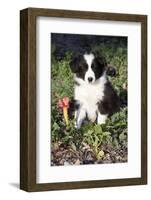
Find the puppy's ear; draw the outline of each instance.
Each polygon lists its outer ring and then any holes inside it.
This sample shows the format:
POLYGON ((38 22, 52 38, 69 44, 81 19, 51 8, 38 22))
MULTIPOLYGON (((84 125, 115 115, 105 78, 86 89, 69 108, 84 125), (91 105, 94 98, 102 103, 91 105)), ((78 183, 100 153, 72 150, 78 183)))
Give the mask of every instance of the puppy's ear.
POLYGON ((79 67, 80 55, 76 55, 72 57, 70 64, 71 71, 74 73, 77 73, 79 69, 79 67))
POLYGON ((97 58, 98 61, 101 66, 105 68, 107 66, 107 62, 104 56, 99 55, 97 58))
POLYGON ((96 51, 92 53, 94 54, 96 59, 97 59, 97 61, 101 67, 105 68, 107 66, 107 62, 104 56, 102 55, 100 55, 102 54, 97 51, 96 51))

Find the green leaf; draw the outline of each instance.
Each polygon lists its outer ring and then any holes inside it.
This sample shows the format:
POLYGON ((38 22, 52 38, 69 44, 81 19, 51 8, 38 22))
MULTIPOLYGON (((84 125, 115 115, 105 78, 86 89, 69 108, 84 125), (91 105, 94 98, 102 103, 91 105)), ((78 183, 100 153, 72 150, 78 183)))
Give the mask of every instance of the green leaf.
POLYGON ((54 121, 53 127, 55 130, 59 130, 60 129, 59 125, 55 122, 54 121))
POLYGON ((109 132, 103 132, 103 136, 110 136, 112 134, 109 132))
POLYGON ((95 125, 94 129, 95 133, 102 133, 102 127, 99 125, 95 125))
POLYGON ((123 133, 122 132, 119 136, 119 140, 121 141, 125 140, 127 136, 123 133))

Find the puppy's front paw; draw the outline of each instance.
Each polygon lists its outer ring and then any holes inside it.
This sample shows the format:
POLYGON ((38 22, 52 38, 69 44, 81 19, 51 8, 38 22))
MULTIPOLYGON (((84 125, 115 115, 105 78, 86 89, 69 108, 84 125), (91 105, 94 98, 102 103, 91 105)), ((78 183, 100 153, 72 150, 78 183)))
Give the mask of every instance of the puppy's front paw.
POLYGON ((85 119, 86 115, 86 113, 84 109, 78 109, 80 110, 76 111, 75 116, 75 128, 78 129, 80 128, 82 124, 84 119, 85 119))
POLYGON ((97 123, 98 124, 105 124, 107 117, 107 115, 98 114, 97 123))
POLYGON ((80 129, 82 123, 81 123, 76 120, 75 123, 74 127, 77 129, 80 129))
POLYGON ((74 126, 77 130, 78 129, 78 125, 76 121, 75 120, 74 126))

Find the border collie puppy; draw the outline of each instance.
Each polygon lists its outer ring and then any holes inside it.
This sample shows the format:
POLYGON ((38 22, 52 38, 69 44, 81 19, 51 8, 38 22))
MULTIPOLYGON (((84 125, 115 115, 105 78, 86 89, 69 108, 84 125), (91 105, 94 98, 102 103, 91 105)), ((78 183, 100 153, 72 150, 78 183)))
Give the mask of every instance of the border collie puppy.
POLYGON ((118 111, 119 111, 119 98, 116 93, 112 86, 107 77, 107 64, 105 58, 97 53, 84 53, 86 54, 81 54, 74 56, 70 64, 71 69, 74 74, 74 79, 75 83, 74 90, 75 114, 75 127, 79 129, 81 126, 83 121, 87 118, 91 121, 95 123, 96 119, 98 124, 102 124, 106 122, 107 117, 118 111))

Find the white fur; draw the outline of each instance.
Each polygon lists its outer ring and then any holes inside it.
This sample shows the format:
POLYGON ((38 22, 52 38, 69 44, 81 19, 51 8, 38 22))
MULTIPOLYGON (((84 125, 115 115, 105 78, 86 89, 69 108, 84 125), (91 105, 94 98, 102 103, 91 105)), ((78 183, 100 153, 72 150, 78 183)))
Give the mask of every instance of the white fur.
MULTIPOLYGON (((80 107, 75 117, 76 117, 76 127, 79 129, 82 123, 82 122, 86 116, 86 113, 89 119, 94 122, 96 119, 98 112, 99 114, 98 109, 97 102, 101 100, 103 100, 102 99, 104 95, 104 86, 107 81, 105 72, 100 78, 93 83, 90 84, 83 80, 75 76, 75 81, 79 83, 81 85, 75 85, 75 91, 74 89, 75 95, 74 93, 75 99, 76 100, 77 100, 80 105, 80 107)), ((101 123, 101 120, 98 120, 98 123, 101 123)))
POLYGON ((80 108, 82 109, 80 109, 76 111, 75 112, 75 128, 78 128, 76 129, 80 128, 83 121, 86 117, 86 113, 84 109, 80 108))
POLYGON ((93 78, 92 82, 90 83, 94 83, 95 81, 95 75, 91 67, 93 59, 94 59, 94 55, 92 54, 84 54, 84 58, 88 66, 88 69, 85 75, 85 78, 84 78, 87 83, 89 83, 88 79, 89 77, 93 78))

